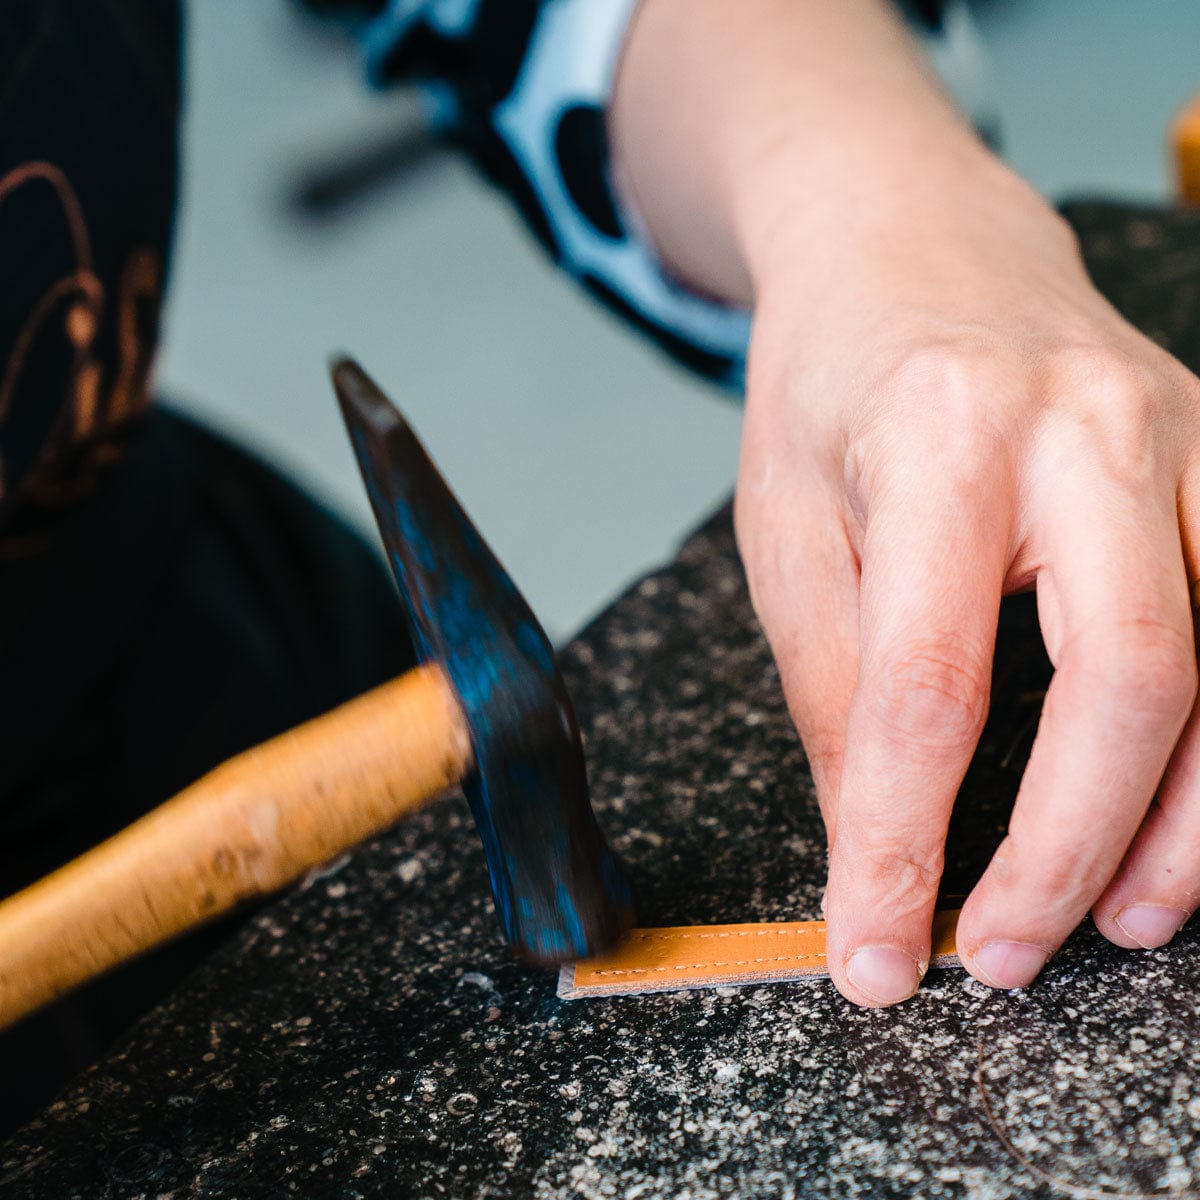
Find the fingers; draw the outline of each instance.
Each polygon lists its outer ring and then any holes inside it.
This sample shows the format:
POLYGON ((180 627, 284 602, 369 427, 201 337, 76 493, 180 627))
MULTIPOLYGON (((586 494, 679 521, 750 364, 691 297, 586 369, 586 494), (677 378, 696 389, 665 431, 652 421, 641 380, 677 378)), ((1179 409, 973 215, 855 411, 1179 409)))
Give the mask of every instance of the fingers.
POLYGON ((1200 709, 1193 709, 1157 795, 1116 875, 1094 907, 1093 914, 1097 927, 1114 943, 1130 949, 1151 949, 1167 944, 1189 919, 1200 899, 1200 709))
MULTIPOLYGON (((1156 797, 1114 877, 1093 908, 1093 917, 1099 930, 1114 943, 1129 949, 1151 949, 1167 944, 1182 927, 1200 903, 1200 703, 1194 707, 1170 761, 1156 797)), ((1187 514, 1200 508, 1200 483, 1193 468, 1180 491, 1180 529, 1189 578, 1196 578, 1200 552, 1196 544, 1197 524, 1187 521, 1187 514)), ((1200 587, 1193 587, 1191 599, 1195 604, 1200 587)), ((1198 616, 1193 612, 1193 630, 1198 616)))
MULTIPOLYGON (((958 935, 960 956, 970 972, 986 983, 1005 988, 1027 985, 1109 884, 1146 813, 1196 696, 1196 668, 1190 609, 1173 497, 1107 493, 1085 478, 1063 481, 1058 496, 1087 496, 1086 507, 1056 513, 1037 587, 1043 627, 1056 670, 1005 840, 963 909, 958 935)), ((1146 827, 1140 842, 1153 841, 1170 829, 1177 807, 1174 802, 1146 827)), ((1116 892, 1104 911, 1112 929, 1124 896, 1141 898, 1137 886, 1127 893, 1116 892)), ((1172 908, 1181 898, 1169 890, 1161 894, 1172 908)), ((1190 762, 1180 761, 1181 778, 1194 771, 1190 762)))
MULTIPOLYGON (((1165 782, 1159 800, 1151 807, 1117 875, 1096 904, 1093 913, 1097 927, 1114 943, 1129 949, 1153 949, 1167 944, 1182 928, 1196 907, 1200 884, 1200 813, 1195 810, 1200 778, 1195 761, 1188 761, 1171 784, 1165 782)), ((1194 760, 1196 736, 1193 720, 1186 736, 1189 745, 1182 758, 1194 760)))
POLYGON ((1017 420, 992 394, 997 436, 978 438, 978 408, 958 406, 932 403, 926 389, 917 405, 874 404, 846 441, 823 451, 845 465, 840 479, 828 464, 792 462, 800 441, 779 448, 785 484, 771 480, 771 425, 759 425, 739 483, 738 529, 755 603, 776 656, 793 717, 809 752, 831 846, 826 904, 830 974, 846 997, 865 1005, 891 1004, 913 993, 925 969, 949 814, 985 719, 999 602, 1005 581, 1036 579, 1042 631, 1057 669, 1005 842, 964 908, 958 932, 959 955, 975 977, 1000 988, 1026 985, 1092 905, 1101 928, 1122 945, 1162 944, 1200 900, 1200 716, 1162 777, 1196 696, 1195 647, 1172 480, 1178 479, 1177 438, 1157 436, 1157 408, 1106 403, 1085 418, 1017 420), (869 463, 856 456, 865 429, 871 438, 869 463), (847 529, 864 529, 858 554, 847 529), (1161 802, 1146 815, 1161 780, 1161 802))
POLYGON ((875 1006, 899 1002, 914 992, 928 964, 930 929, 950 811, 985 720, 999 604, 1010 553, 1013 490, 1005 459, 984 447, 942 449, 914 458, 920 470, 892 478, 872 495, 862 564, 860 672, 852 703, 826 901, 830 974, 841 992, 857 1003, 875 1006))

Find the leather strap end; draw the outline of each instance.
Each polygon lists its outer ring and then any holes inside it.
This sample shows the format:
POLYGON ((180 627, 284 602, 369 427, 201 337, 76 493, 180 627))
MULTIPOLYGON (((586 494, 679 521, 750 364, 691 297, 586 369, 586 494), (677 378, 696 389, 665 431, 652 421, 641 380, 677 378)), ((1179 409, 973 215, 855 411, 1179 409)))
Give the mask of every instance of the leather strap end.
MULTIPOLYGON (((812 975, 827 975, 825 921, 783 923, 762 923, 633 929, 617 949, 609 954, 563 966, 559 976, 558 997, 565 1000, 717 987, 786 982, 812 975)), ((949 910, 935 914, 930 966, 936 968, 959 965, 954 941, 959 910, 949 910)))

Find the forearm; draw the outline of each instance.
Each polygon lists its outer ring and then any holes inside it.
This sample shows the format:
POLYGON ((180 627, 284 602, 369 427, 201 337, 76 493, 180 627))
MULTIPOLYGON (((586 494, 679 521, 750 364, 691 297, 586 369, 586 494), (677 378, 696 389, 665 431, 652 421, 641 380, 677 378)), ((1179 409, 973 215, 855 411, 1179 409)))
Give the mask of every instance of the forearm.
POLYGON ((964 174, 1001 171, 947 95, 888 0, 772 0, 643 0, 626 43, 609 117, 618 183, 641 216, 663 260, 689 285, 728 301, 749 305, 771 265, 794 246, 820 247, 848 223, 885 221, 894 197, 906 204, 937 199, 964 174))

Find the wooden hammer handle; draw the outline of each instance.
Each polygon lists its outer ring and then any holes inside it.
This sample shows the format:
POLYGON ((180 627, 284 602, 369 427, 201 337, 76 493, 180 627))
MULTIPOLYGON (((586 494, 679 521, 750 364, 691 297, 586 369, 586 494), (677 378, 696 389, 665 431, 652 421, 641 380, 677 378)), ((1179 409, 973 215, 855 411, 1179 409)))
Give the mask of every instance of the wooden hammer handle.
POLYGON ((252 898, 268 894, 386 827, 459 782, 472 763, 471 743, 462 710, 441 667, 428 664, 222 764, 193 785, 102 844, 0 904, 0 1029, 77 985, 252 898))

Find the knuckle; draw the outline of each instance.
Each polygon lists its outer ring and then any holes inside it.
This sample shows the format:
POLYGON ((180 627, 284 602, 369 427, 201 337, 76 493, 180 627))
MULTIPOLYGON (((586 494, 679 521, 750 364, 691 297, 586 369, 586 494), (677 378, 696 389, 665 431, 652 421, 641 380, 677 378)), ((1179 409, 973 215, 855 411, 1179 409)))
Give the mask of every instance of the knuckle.
POLYGON ((845 756, 844 742, 838 735, 831 733, 817 733, 810 730, 802 732, 802 741, 811 773, 817 783, 832 786, 840 778, 845 756))
POLYGON ((846 460, 867 495, 898 473, 907 477, 915 460, 929 476, 945 480, 950 487, 990 474, 996 462, 1007 456, 1006 419, 996 397, 1002 393, 1003 366, 995 349, 958 338, 930 342, 911 348, 879 378, 873 403, 865 403, 849 433, 846 460))
POLYGON ((1027 911, 1038 913, 1046 928, 1065 924, 1073 925, 1090 907, 1102 890, 1110 871, 1106 874, 1097 856, 1085 853, 1069 838, 1049 838, 1033 819, 1018 807, 1014 812, 1009 832, 997 850, 988 869, 988 874, 1006 897, 1022 897, 1027 911))
POLYGON ((1158 440, 1156 433, 1168 408, 1175 407, 1178 388, 1161 374, 1154 364, 1118 348, 1104 345, 1069 346, 1051 357, 1048 367, 1048 391, 1053 397, 1073 396, 1086 398, 1086 406, 1074 409, 1085 447, 1111 455, 1110 470, 1118 479, 1127 478, 1130 487, 1141 488, 1159 468, 1154 450, 1158 440))
POLYGON ((893 391, 927 401, 930 396, 936 397, 952 409, 958 401, 966 402, 977 398, 980 386, 990 383, 996 375, 994 347, 988 346, 982 338, 950 336, 928 339, 909 348, 889 372, 888 383, 893 391))
POLYGON ((1106 344, 1100 347, 1090 347, 1083 358, 1091 371, 1093 382, 1105 393, 1118 398, 1135 399, 1141 395, 1153 381, 1153 374, 1148 364, 1133 354, 1111 345, 1106 344))
POLYGON ((869 683, 866 694, 870 715, 885 734, 903 743, 931 748, 957 749, 977 739, 986 718, 989 696, 989 680, 983 657, 948 640, 924 645, 885 665, 869 683))
POLYGON ((1191 635, 1158 617, 1127 617, 1109 633, 1102 645, 1091 652, 1091 668, 1084 674, 1089 686, 1098 685, 1117 698, 1123 708, 1140 718, 1178 719, 1190 711, 1197 694, 1197 665, 1191 635))
POLYGON ((1106 343, 1083 343, 1067 345, 1054 352, 1049 361, 1052 378, 1057 390, 1081 391, 1117 405, 1139 406, 1154 382, 1149 366, 1124 350, 1106 343))
POLYGON ((856 874, 861 884, 865 884, 881 911, 887 913, 890 919, 902 918, 922 909, 938 891, 944 867, 943 840, 934 830, 926 843, 916 838, 907 830, 871 828, 858 823, 852 831, 846 829, 844 817, 838 830, 843 843, 839 848, 844 854, 848 842, 852 842, 856 874), (921 852, 922 843, 930 847, 925 853, 921 852))

